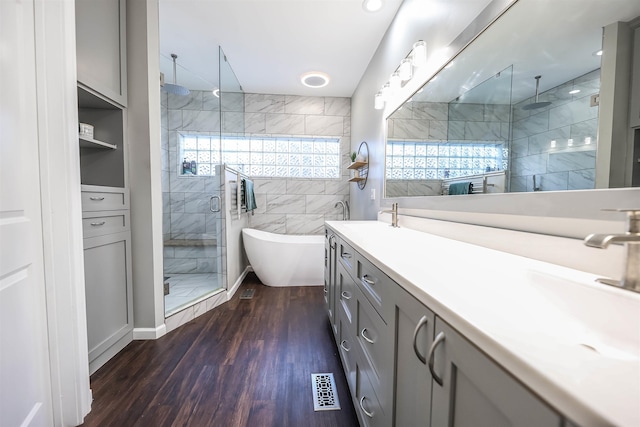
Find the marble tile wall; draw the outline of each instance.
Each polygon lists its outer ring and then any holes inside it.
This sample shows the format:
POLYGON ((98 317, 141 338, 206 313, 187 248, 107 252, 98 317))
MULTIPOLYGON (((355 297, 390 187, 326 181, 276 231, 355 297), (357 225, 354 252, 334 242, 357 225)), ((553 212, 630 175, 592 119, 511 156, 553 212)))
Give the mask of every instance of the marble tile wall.
POLYGON ((535 100, 531 97, 513 106, 513 121, 511 151, 511 191, 533 191, 533 175, 536 175, 536 187, 545 191, 588 189, 594 188, 598 113, 598 106, 590 107, 590 96, 600 92, 600 70, 596 70, 570 81, 539 94, 539 102, 550 101, 551 105, 541 109, 527 110, 521 108, 535 100), (577 93, 569 94, 571 90, 581 90, 577 93), (555 141, 554 147, 551 141, 555 141))
MULTIPOLYGON (((221 112, 224 118, 225 111, 221 111, 220 100, 209 91, 192 91, 188 96, 161 93, 162 159, 163 218, 163 240, 196 240, 207 239, 220 242, 220 223, 209 207, 211 196, 221 194, 219 177, 179 176, 178 171, 180 163, 178 141, 180 132, 211 134, 220 134, 221 112)), ((221 255, 224 251, 212 247, 204 248, 192 247, 186 248, 165 246, 164 253, 164 273, 208 273, 221 271, 221 255)), ((230 109, 237 109, 238 99, 232 99, 224 104, 230 109)))
POLYGON ((180 132, 212 134, 221 126, 225 134, 244 134, 248 136, 285 136, 338 137, 341 142, 341 179, 287 179, 255 178, 255 190, 258 209, 249 218, 251 227, 269 231, 291 234, 322 234, 325 220, 342 219, 342 210, 334 207, 336 201, 349 199, 349 172, 346 168, 350 162, 350 99, 334 97, 312 97, 259 94, 228 94, 219 106, 217 99, 207 92, 193 91, 187 98, 162 93, 162 121, 164 236, 165 240, 172 239, 213 238, 217 234, 216 223, 208 212, 209 197, 221 188, 216 181, 203 177, 180 177, 177 172, 180 159, 177 145, 180 132))
POLYGON ((253 215, 249 215, 249 225, 253 228, 285 234, 323 234, 325 220, 337 220, 342 218, 342 210, 334 205, 341 200, 346 201, 349 197, 349 172, 346 168, 350 163, 350 98, 311 97, 259 94, 245 94, 245 130, 247 135, 264 136, 299 136, 338 137, 341 141, 341 179, 300 179, 258 178, 254 179, 254 189, 258 208, 253 215))
POLYGON ((395 112, 388 122, 388 134, 390 138, 401 140, 440 141, 508 141, 509 135, 510 109, 508 105, 460 104, 413 102, 403 106, 401 110, 395 112))

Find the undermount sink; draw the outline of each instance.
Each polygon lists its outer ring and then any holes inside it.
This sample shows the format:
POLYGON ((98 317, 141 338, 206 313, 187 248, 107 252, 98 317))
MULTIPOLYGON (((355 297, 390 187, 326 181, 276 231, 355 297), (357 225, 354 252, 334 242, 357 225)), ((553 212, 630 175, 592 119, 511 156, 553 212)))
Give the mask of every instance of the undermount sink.
MULTIPOLYGON (((521 296, 528 307, 545 307, 538 313, 537 320, 550 324, 562 327, 562 335, 557 337, 566 343, 581 347, 585 351, 593 352, 603 357, 621 360, 640 360, 640 295, 632 292, 589 281, 578 281, 538 271, 528 271, 525 275, 525 294, 521 296)), ((552 336, 554 331, 549 331, 552 336)))

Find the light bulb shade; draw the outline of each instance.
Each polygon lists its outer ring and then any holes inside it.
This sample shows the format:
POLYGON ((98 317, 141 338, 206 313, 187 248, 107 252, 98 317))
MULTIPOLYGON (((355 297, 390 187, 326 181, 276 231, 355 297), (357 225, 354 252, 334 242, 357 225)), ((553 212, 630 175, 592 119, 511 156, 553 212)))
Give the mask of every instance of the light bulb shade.
POLYGON ((421 40, 413 44, 412 56, 412 60, 413 66, 417 67, 421 67, 426 65, 427 61, 427 55, 426 42, 421 40))
POLYGON ((398 69, 399 76, 402 81, 407 81, 411 79, 412 77, 412 66, 411 59, 407 58, 406 58, 402 60, 398 69))
POLYGON ((390 94, 391 90, 390 85, 389 83, 385 83, 382 87, 380 93, 382 95, 382 99, 385 101, 389 99, 390 94))
POLYGON ((394 92, 400 89, 401 85, 401 80, 400 75, 398 72, 394 72, 391 76, 389 82, 391 90, 392 91, 394 92))
POLYGON ((379 92, 375 95, 374 100, 374 107, 376 110, 380 110, 384 108, 385 104, 385 101, 381 92, 379 92))

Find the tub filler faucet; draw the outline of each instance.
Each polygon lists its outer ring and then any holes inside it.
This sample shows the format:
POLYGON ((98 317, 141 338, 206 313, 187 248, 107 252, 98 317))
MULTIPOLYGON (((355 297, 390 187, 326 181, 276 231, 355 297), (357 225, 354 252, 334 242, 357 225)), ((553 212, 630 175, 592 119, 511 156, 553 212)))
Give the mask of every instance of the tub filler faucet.
POLYGON ((612 243, 620 243, 626 245, 625 265, 623 275, 620 281, 605 279, 596 279, 602 283, 617 286, 640 293, 640 209, 636 210, 616 209, 615 211, 627 213, 627 231, 623 234, 592 234, 586 237, 584 242, 586 246, 605 249, 612 243))
POLYGON ((340 200, 333 206, 335 207, 342 206, 343 215, 342 216, 342 220, 349 220, 350 218, 350 214, 348 202, 340 200))

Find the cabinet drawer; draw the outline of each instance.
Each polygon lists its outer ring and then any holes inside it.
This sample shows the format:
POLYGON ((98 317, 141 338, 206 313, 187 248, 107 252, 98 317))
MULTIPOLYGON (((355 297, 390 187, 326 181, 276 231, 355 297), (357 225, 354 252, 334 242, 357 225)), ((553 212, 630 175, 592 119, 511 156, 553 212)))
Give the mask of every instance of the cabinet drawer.
POLYGON ((392 335, 378 314, 373 308, 366 298, 363 298, 361 292, 357 298, 356 319, 356 336, 364 355, 369 362, 375 377, 371 380, 377 380, 380 384, 384 384, 392 369, 390 364, 392 356, 390 351, 393 347, 387 338, 392 335))
POLYGON ((83 230, 83 237, 85 238, 121 232, 129 230, 129 211, 110 211, 108 212, 85 213, 82 220, 83 230))
POLYGON ((385 323, 388 323, 388 319, 391 319, 393 315, 390 295, 394 286, 394 282, 385 274, 364 257, 359 254, 357 254, 356 265, 357 277, 356 282, 363 293, 383 319, 385 323))
MULTIPOLYGON (((338 302, 338 306, 340 311, 344 317, 348 327, 350 328, 355 325, 354 316, 355 316, 357 303, 356 298, 356 286, 352 278, 345 270, 341 263, 338 265, 337 280, 337 291, 336 298, 338 302)), ((356 331, 352 328, 352 332, 356 331)))
POLYGON ((351 394, 354 395, 356 391, 356 360, 358 359, 357 344, 349 330, 348 325, 346 325, 344 319, 340 318, 339 323, 338 347, 342 361, 344 371, 351 394))
POLYGON ((356 252, 346 243, 341 239, 337 239, 337 257, 347 272, 355 278, 356 277, 356 272, 355 268, 356 262, 356 252))
POLYGON ((363 426, 371 427, 384 426, 389 425, 385 421, 385 414, 375 392, 375 388, 372 384, 367 373, 368 368, 365 363, 358 363, 356 367, 356 398, 354 404, 360 420, 363 426))
POLYGON ((81 193, 82 207, 82 212, 90 212, 112 210, 125 210, 129 209, 129 194, 128 189, 107 187, 101 189, 97 186, 84 186, 81 193))

